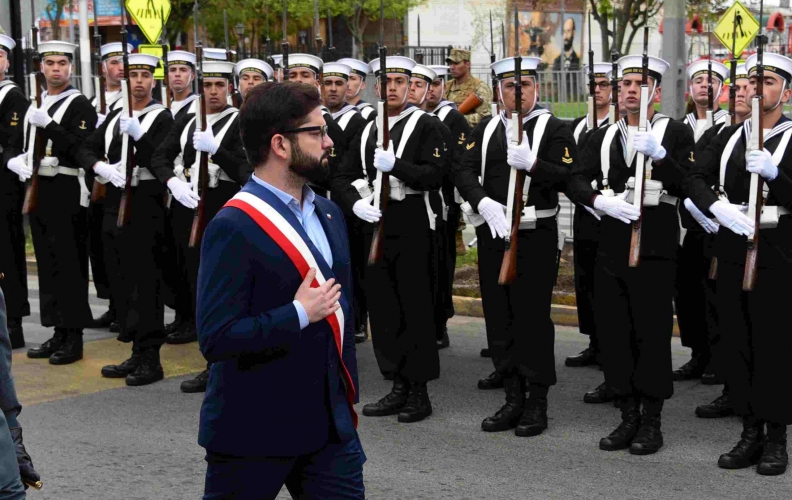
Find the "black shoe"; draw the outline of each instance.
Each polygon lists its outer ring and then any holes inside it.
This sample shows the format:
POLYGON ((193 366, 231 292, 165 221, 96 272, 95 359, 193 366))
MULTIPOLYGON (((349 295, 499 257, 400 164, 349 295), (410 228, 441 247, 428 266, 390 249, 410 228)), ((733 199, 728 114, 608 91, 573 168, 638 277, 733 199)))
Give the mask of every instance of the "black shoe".
POLYGON ((690 361, 689 361, 677 369, 672 371, 673 380, 676 381, 692 380, 701 378, 706 368, 707 363, 698 356, 693 356, 690 361))
POLYGON ((12 349, 16 349, 20 348, 25 347, 25 342, 21 318, 7 318, 7 324, 9 337, 12 349))
POLYGON ((25 488, 32 487, 35 489, 41 489, 42 485, 40 475, 34 468, 31 458, 25 448, 23 443, 22 430, 21 426, 20 427, 9 428, 15 447, 17 460, 19 468, 20 477, 25 488))
POLYGON ((432 414, 432 406, 428 394, 426 382, 411 382, 407 402, 402 408, 397 418, 398 422, 405 423, 411 423, 418 422, 423 420, 432 414))
POLYGON ((710 403, 698 406, 695 410, 695 415, 700 418, 721 418, 733 415, 734 411, 731 405, 728 394, 723 394, 710 403))
POLYGON ((151 348, 141 351, 141 361, 135 371, 126 376, 126 386, 141 386, 150 384, 164 379, 164 374, 160 359, 160 348, 151 348))
POLYGON ((442 338, 437 340, 437 347, 438 349, 442 349, 446 348, 450 346, 450 341, 447 327, 443 327, 442 338))
POLYGON ((112 333, 121 333, 121 327, 119 322, 115 321, 113 321, 109 326, 109 331, 112 333))
POLYGON ((409 391, 409 384, 406 380, 399 376, 395 376, 391 392, 375 403, 368 404, 364 406, 362 412, 364 416, 374 417, 394 415, 399 414, 405 406, 407 402, 409 391))
POLYGON ((81 330, 74 329, 70 329, 66 339, 59 350, 53 353, 49 358, 49 363, 53 365, 62 365, 71 364, 82 359, 83 357, 83 335, 81 330))
POLYGON ((480 357, 486 358, 490 358, 492 357, 491 352, 489 348, 484 348, 480 350, 480 357))
POLYGON ((529 398, 526 401, 523 413, 515 430, 515 435, 521 437, 531 437, 539 435, 548 428, 547 412, 548 402, 546 398, 529 398))
POLYGON ((197 393, 206 392, 208 382, 209 374, 209 369, 207 368, 193 379, 182 382, 180 386, 180 390, 185 393, 197 393))
POLYGON ((493 415, 483 420, 481 426, 482 430, 486 432, 497 432, 509 430, 515 428, 519 423, 525 408, 525 389, 519 376, 513 375, 504 378, 504 384, 506 399, 506 403, 493 415))
POLYGON ((54 335, 52 338, 44 342, 40 347, 32 348, 27 351, 27 357, 33 359, 41 359, 48 358, 60 349, 67 335, 65 329, 57 328, 56 327, 54 335))
POLYGON ((478 389, 483 390, 487 390, 500 389, 504 387, 504 376, 502 372, 496 370, 485 378, 479 380, 477 385, 478 389))
POLYGON ((93 320, 88 328, 96 329, 100 329, 109 328, 116 318, 115 310, 110 309, 109 310, 100 316, 100 317, 93 320))
POLYGON ((640 423, 640 406, 638 400, 631 398, 620 401, 621 416, 622 420, 618 427, 606 437, 601 439, 599 445, 600 449, 606 451, 615 451, 629 448, 635 437, 638 431, 640 423))
MULTIPOLYGON (((134 341, 135 335, 135 331, 120 328, 119 324, 118 333, 116 339, 120 342, 125 343, 129 343, 134 341)), ((113 323, 116 324, 118 323, 113 323)))
POLYGON ((720 456, 718 460, 718 467, 726 469, 740 469, 747 468, 759 462, 762 455, 764 440, 764 425, 761 420, 743 418, 743 430, 741 434, 741 438, 733 449, 729 452, 720 456))
POLYGON ((710 372, 705 372, 701 377, 701 383, 704 385, 722 385, 726 382, 723 379, 710 372))
POLYGON ((567 357, 564 364, 568 367, 581 367, 599 364, 597 358, 597 352, 590 347, 588 347, 576 355, 567 357))
POLYGON ((637 455, 647 455, 656 453, 663 445, 663 438, 661 430, 661 413, 663 404, 663 400, 649 402, 643 401, 640 422, 640 426, 637 433, 630 446, 630 454, 637 455))
POLYGON ((174 345, 185 344, 197 341, 197 333, 195 324, 191 322, 184 322, 178 330, 166 336, 165 342, 174 345))
POLYGON ((764 448, 757 469, 757 473, 761 475, 778 475, 782 474, 786 471, 788 464, 787 442, 786 425, 771 424, 767 423, 767 434, 764 448))
POLYGON ((613 392, 608 388, 607 384, 604 382, 594 389, 585 393, 583 399, 584 402, 590 404, 600 404, 614 401, 615 398, 613 392))
POLYGON ((137 350, 133 349, 132 353, 130 358, 117 365, 109 365, 102 367, 101 372, 102 376, 108 378, 125 378, 130 374, 136 371, 142 361, 142 354, 137 350))
POLYGON ((165 326, 164 331, 166 336, 171 334, 179 330, 183 326, 184 321, 179 313, 177 311, 174 322, 170 323, 165 326))
POLYGON ((368 332, 367 325, 364 324, 359 326, 356 331, 354 335, 355 343, 358 344, 365 342, 368 338, 368 332))

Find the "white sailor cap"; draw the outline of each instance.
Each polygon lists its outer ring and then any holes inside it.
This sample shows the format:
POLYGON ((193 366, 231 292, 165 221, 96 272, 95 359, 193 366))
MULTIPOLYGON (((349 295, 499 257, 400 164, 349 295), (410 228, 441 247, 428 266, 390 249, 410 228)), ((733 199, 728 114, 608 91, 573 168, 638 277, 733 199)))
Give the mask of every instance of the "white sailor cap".
POLYGON ((424 80, 430 84, 437 78, 437 74, 434 70, 427 66, 416 64, 412 70, 412 77, 416 77, 420 78, 424 80))
MULTIPOLYGON (((763 67, 764 71, 768 71, 776 74, 784 79, 789 84, 792 80, 792 59, 778 54, 765 52, 763 55, 763 67)), ((745 65, 749 75, 753 75, 756 71, 757 59, 757 55, 753 54, 747 58, 745 65)))
MULTIPOLYGON (((617 66, 617 73, 616 80, 617 82, 621 82, 623 77, 623 74, 621 68, 617 66)), ((609 80, 613 80, 612 72, 613 74, 612 68, 612 64, 611 64, 609 69, 606 74, 606 78, 609 80)))
MULTIPOLYGON (((123 46, 121 42, 113 42, 102 45, 100 49, 101 57, 103 61, 114 57, 123 56, 123 46)), ((134 50, 134 48, 131 44, 127 44, 127 53, 131 55, 134 50)))
POLYGON ((369 65, 366 63, 360 60, 349 58, 342 58, 337 61, 338 63, 348 65, 351 69, 351 74, 355 74, 365 79, 369 71, 369 65))
MULTIPOLYGON (((596 78, 607 78, 609 73, 612 69, 612 63, 600 62, 595 62, 594 65, 593 76, 596 78)), ((584 76, 588 79, 589 69, 589 65, 584 65, 583 72, 584 76)))
POLYGON ((78 47, 77 45, 67 42, 61 41, 48 41, 39 43, 38 48, 39 54, 42 58, 49 56, 67 56, 70 60, 73 59, 74 53, 78 47))
POLYGON ((747 79, 749 78, 747 68, 745 64, 740 64, 736 66, 735 74, 735 78, 736 80, 743 79, 747 79))
MULTIPOLYGON (((204 48, 203 53, 206 60, 224 61, 228 61, 228 54, 226 49, 220 48, 204 48)), ((233 56, 236 51, 231 50, 230 52, 233 56)))
POLYGON ((322 70, 323 65, 323 61, 318 57, 308 54, 297 53, 297 54, 288 54, 288 69, 305 68, 309 69, 315 73, 317 77, 322 70))
POLYGON ((179 50, 175 50, 173 51, 169 51, 167 55, 168 61, 168 66, 179 65, 185 65, 194 68, 196 63, 196 55, 190 52, 179 50))
POLYGON ((274 71, 272 67, 267 63, 258 59, 244 59, 244 60, 237 62, 235 66, 235 73, 239 76, 246 72, 255 72, 261 74, 268 81, 273 77, 274 71))
MULTIPOLYGON (((618 61, 619 68, 623 75, 634 74, 642 74, 642 63, 643 57, 640 55, 629 55, 621 58, 618 61)), ((652 56, 648 56, 648 76, 653 78, 656 82, 660 82, 664 73, 671 66, 667 62, 659 58, 652 56)))
POLYGON ((281 68, 282 64, 281 65, 283 57, 282 54, 278 54, 280 55, 273 55, 272 58, 276 68, 281 68))
POLYGON ((204 78, 220 78, 229 79, 234 72, 235 66, 233 62, 223 61, 209 60, 202 63, 201 68, 204 78))
MULTIPOLYGON (((495 62, 490 65, 490 67, 495 73, 497 79, 502 80, 508 78, 514 78, 515 74, 515 57, 510 57, 495 62)), ((537 66, 541 63, 541 59, 536 57, 521 57, 521 76, 530 76, 536 78, 537 74, 537 66)))
POLYGON ((16 45, 14 39, 6 35, 0 34, 0 50, 4 50, 9 55, 16 45))
POLYGON ((160 63, 160 58, 150 54, 142 54, 138 53, 128 55, 129 71, 138 70, 145 70, 150 71, 153 73, 160 63))
MULTIPOLYGON (((388 56, 386 59, 386 74, 401 74, 405 75, 409 78, 412 74, 412 70, 415 66, 416 62, 408 57, 400 56, 388 56)), ((375 57, 369 64, 369 71, 379 78, 380 68, 380 59, 375 57)))
MULTIPOLYGON (((687 77, 691 81, 701 75, 705 75, 708 73, 709 59, 700 59, 695 61, 689 65, 686 71, 687 77)), ((712 60, 712 71, 715 77, 719 79, 722 82, 728 78, 729 72, 728 68, 722 63, 712 60)))
POLYGON ((352 70, 350 66, 341 63, 335 62, 324 64, 323 77, 338 77, 343 79, 347 81, 352 70))
POLYGON ((430 65, 429 68, 433 70, 437 74, 436 79, 438 78, 447 79, 450 74, 450 67, 443 65, 430 65))

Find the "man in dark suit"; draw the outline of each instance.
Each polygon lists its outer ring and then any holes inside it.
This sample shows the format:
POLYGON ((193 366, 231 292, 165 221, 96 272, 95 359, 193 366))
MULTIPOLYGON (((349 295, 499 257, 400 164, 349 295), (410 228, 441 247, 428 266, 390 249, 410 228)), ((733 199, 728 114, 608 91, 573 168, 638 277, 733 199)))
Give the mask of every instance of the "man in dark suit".
POLYGON ((362 468, 365 458, 356 430, 357 373, 353 326, 350 254, 343 214, 335 204, 317 195, 307 186, 307 181, 321 181, 325 173, 321 165, 334 143, 329 139, 316 88, 294 82, 266 82, 254 88, 247 95, 240 113, 240 133, 255 173, 244 187, 208 225, 203 241, 197 291, 197 325, 201 351, 212 365, 201 415, 199 442, 206 450, 207 472, 204 499, 274 499, 284 484, 296 499, 364 499, 362 468))

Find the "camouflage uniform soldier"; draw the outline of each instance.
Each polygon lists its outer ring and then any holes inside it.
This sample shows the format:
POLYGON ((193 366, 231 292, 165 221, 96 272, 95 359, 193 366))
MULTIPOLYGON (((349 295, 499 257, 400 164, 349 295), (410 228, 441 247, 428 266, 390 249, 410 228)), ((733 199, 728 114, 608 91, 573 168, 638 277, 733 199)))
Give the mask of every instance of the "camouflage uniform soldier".
POLYGON ((452 49, 450 56, 445 60, 450 67, 451 74, 454 79, 450 81, 446 89, 445 98, 458 105, 461 113, 464 109, 462 105, 473 93, 482 101, 472 110, 464 114, 471 128, 475 126, 486 116, 490 115, 490 104, 492 100, 492 94, 488 83, 474 77, 470 72, 470 51, 462 49, 452 49))

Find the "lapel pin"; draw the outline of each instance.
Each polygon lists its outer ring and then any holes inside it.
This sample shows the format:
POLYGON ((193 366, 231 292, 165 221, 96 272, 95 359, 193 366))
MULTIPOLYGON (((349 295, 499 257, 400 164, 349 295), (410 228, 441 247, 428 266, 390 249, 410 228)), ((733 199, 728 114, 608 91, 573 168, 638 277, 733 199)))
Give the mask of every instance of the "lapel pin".
POLYGON ((332 218, 331 214, 327 214, 327 218, 330 220, 332 220, 332 218))

